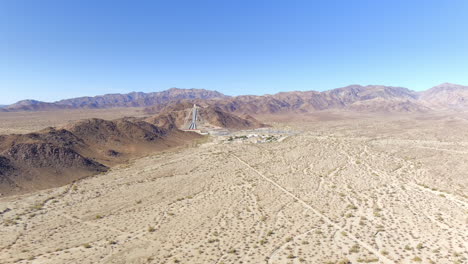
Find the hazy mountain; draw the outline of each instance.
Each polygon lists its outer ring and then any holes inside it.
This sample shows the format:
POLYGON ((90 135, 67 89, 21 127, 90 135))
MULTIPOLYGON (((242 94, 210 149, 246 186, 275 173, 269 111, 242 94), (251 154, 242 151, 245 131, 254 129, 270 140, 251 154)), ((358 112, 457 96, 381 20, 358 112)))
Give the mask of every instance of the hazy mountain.
POLYGON ((33 100, 24 100, 3 108, 8 111, 42 111, 64 109, 73 109, 88 108, 92 109, 103 108, 126 107, 141 107, 164 103, 175 100, 186 99, 200 99, 223 98, 228 97, 218 92, 201 89, 184 89, 173 88, 160 92, 147 93, 139 92, 134 92, 126 94, 110 94, 92 97, 82 97, 63 100, 51 103, 49 103, 33 100))
POLYGON ((7 111, 45 111, 56 110, 67 109, 71 109, 71 107, 54 103, 50 103, 34 100, 23 100, 14 104, 4 107, 3 109, 7 111))
POLYGON ((430 89, 420 93, 420 99, 427 103, 427 105, 434 107, 441 108, 457 108, 468 107, 468 86, 464 86, 455 84, 448 83, 444 83, 430 89))
POLYGON ((226 96, 216 91, 211 91, 203 89, 185 89, 171 88, 171 89, 160 92, 149 93, 135 92, 127 94, 110 94, 102 96, 90 97, 85 97, 63 100, 56 102, 57 104, 68 105, 74 108, 99 108, 122 107, 136 107, 149 106, 175 100, 184 99, 202 99, 221 98, 225 98, 226 96))
POLYGON ((2 109, 9 111, 27 111, 91 108, 130 107, 147 107, 146 111, 150 113, 158 113, 171 104, 178 104, 187 102, 216 107, 227 113, 246 114, 302 113, 333 109, 347 109, 357 111, 386 112, 419 112, 434 109, 468 107, 468 87, 459 85, 445 83, 423 92, 416 92, 406 88, 377 85, 362 86, 357 84, 322 92, 312 91, 301 91, 283 92, 271 95, 245 95, 230 97, 218 92, 201 89, 181 89, 173 88, 162 92, 148 93, 111 94, 93 97, 85 97, 63 100, 53 103, 47 103, 31 100, 22 101, 2 109))

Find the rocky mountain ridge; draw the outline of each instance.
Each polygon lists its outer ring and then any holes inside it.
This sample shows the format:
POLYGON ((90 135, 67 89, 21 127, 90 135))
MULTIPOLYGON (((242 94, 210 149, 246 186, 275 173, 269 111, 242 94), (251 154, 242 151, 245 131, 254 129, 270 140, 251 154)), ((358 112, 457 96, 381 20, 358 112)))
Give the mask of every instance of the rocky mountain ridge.
POLYGON ((153 93, 144 93, 114 94, 92 97, 85 97, 63 100, 53 103, 48 103, 31 100, 26 100, 0 109, 0 111, 39 111, 69 109, 90 109, 120 107, 146 107, 145 112, 157 113, 169 105, 189 102, 217 107, 226 112, 238 114, 250 114, 303 113, 334 109, 340 109, 356 111, 385 112, 424 112, 429 110, 463 108, 468 107, 468 86, 445 83, 422 92, 413 91, 406 88, 378 85, 352 85, 323 92, 311 91, 300 91, 282 92, 270 95, 253 95, 227 96, 219 92, 201 89, 183 89, 173 88, 165 91, 153 93))
POLYGON ((218 92, 201 89, 186 89, 172 88, 164 91, 148 93, 138 92, 134 92, 126 94, 108 94, 100 96, 88 97, 83 97, 61 100, 56 102, 50 103, 33 100, 23 100, 3 108, 6 111, 43 111, 65 109, 98 109, 105 108, 128 107, 141 107, 150 106, 155 104, 159 104, 175 100, 188 99, 201 99, 224 98, 228 97, 218 92))

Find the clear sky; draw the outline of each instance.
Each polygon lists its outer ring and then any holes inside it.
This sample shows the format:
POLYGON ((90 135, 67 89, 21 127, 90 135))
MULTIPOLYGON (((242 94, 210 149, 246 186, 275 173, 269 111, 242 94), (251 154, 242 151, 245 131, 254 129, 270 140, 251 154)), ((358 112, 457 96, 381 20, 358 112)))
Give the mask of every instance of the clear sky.
POLYGON ((8 104, 23 99, 35 99, 49 101, 73 97, 136 91, 159 91, 172 87, 213 89, 230 95, 275 93, 280 91, 301 90, 326 90, 353 84, 380 84, 406 87, 415 90, 423 90, 444 82, 449 82, 468 85, 468 0, 367 0, 280 1, 232 0, 197 0, 133 1, 77 0, 73 1, 55 0, 1 0, 0 5, 0 104, 8 104))

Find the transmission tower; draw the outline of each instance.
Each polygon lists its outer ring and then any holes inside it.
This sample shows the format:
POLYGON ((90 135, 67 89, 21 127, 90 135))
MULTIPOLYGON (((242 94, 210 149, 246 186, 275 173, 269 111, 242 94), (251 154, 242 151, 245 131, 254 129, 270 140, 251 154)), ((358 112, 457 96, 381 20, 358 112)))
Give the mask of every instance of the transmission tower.
MULTIPOLYGON (((198 125, 201 120, 199 112, 199 108, 195 103, 194 105, 191 111, 190 110, 191 116, 191 121, 189 125, 188 124, 188 129, 191 130, 196 130, 198 129, 198 125)), ((187 117, 190 118, 190 115, 187 117)))

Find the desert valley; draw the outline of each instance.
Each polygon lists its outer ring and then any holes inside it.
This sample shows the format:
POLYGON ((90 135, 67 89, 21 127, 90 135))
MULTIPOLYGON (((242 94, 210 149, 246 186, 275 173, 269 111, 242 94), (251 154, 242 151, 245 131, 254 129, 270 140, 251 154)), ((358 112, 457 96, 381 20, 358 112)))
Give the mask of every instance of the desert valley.
POLYGON ((468 87, 446 83, 421 93, 399 87, 354 85, 323 92, 310 91, 289 92, 260 96, 229 96, 213 91, 197 89, 173 89, 156 93, 136 93, 77 98, 50 103, 28 100, 0 108, 0 263, 318 263, 322 264, 375 263, 468 263, 468 87), (199 126, 197 130, 187 131, 194 105, 198 105, 199 126))

